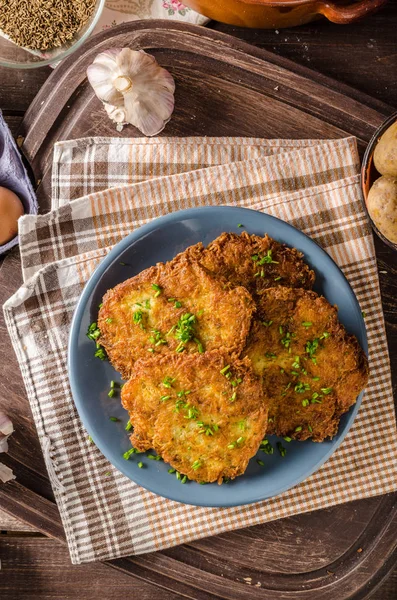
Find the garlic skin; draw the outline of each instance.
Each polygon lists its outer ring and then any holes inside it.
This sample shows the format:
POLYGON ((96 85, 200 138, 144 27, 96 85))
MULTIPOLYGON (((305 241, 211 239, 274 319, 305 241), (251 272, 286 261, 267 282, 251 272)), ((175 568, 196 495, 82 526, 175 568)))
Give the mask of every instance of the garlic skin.
POLYGON ((14 431, 12 422, 9 418, 5 413, 0 411, 0 452, 8 452, 8 443, 7 441, 9 437, 14 431))
POLYGON ((160 133, 170 119, 174 108, 174 100, 175 82, 169 72, 159 66, 155 58, 143 51, 135 51, 128 48, 122 49, 110 49, 98 55, 87 70, 88 79, 93 88, 96 95, 102 101, 110 118, 118 124, 117 129, 127 123, 134 124, 145 136, 153 136, 160 133))
POLYGON ((116 131, 122 131, 124 126, 128 124, 126 120, 126 113, 124 107, 116 107, 104 102, 103 104, 106 111, 109 117, 113 122, 117 124, 116 131))

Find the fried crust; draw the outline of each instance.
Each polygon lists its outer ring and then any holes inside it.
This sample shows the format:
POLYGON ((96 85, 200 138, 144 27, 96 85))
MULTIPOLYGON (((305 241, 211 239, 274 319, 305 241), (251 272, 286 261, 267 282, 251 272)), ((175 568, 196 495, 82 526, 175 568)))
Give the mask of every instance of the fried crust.
POLYGON ((366 386, 368 379, 368 361, 354 336, 348 334, 337 318, 337 308, 329 304, 326 299, 311 291, 281 287, 265 290, 258 304, 258 319, 253 323, 245 353, 251 359, 254 371, 263 378, 265 395, 269 397, 269 421, 268 432, 301 440, 309 438, 319 442, 332 437, 337 433, 340 418, 356 401, 358 395, 366 386))
POLYGON ((255 306, 249 293, 242 287, 233 288, 225 282, 217 279, 203 267, 186 256, 180 255, 168 263, 159 264, 116 286, 105 294, 98 318, 98 324, 101 334, 98 341, 105 349, 112 365, 127 379, 132 373, 135 361, 152 355, 163 355, 182 351, 188 353, 218 349, 236 357, 240 354, 245 344, 255 306), (183 342, 178 338, 178 321, 186 314, 194 315, 192 337, 191 341, 183 342))
POLYGON ((168 354, 158 358, 138 361, 135 365, 133 377, 123 386, 121 397, 124 408, 128 410, 134 429, 131 439, 133 446, 142 451, 152 448, 177 470, 191 479, 201 482, 222 482, 224 478, 233 478, 244 473, 251 457, 255 455, 265 434, 267 425, 267 407, 260 378, 254 375, 248 360, 234 360, 216 350, 202 354, 168 354))
POLYGON ((315 278, 314 273, 303 260, 303 254, 296 249, 289 247, 274 240, 267 235, 262 237, 244 232, 239 235, 232 233, 223 233, 205 248, 201 243, 191 247, 186 251, 193 259, 198 261, 211 272, 226 279, 234 286, 243 286, 254 296, 260 294, 268 288, 278 285, 295 288, 312 289, 315 278))

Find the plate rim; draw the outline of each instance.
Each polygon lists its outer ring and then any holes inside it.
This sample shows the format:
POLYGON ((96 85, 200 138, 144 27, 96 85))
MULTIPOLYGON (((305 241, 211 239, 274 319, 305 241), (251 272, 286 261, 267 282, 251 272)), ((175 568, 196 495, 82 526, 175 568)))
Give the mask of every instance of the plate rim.
POLYGON ((327 452, 302 476, 298 476, 289 483, 281 487, 277 493, 266 494, 262 493, 244 502, 229 500, 223 502, 199 500, 193 503, 182 500, 174 495, 170 489, 160 492, 143 478, 138 469, 133 479, 123 463, 128 463, 120 456, 110 457, 105 443, 98 439, 95 431, 86 415, 84 403, 80 401, 78 389, 75 379, 73 364, 73 347, 77 346, 77 340, 88 299, 99 283, 101 278, 115 259, 132 245, 136 241, 147 234, 170 221, 178 220, 182 215, 187 219, 192 218, 201 212, 225 210, 229 212, 242 212, 256 213, 271 220, 280 222, 316 246, 316 250, 335 266, 348 286, 352 298, 361 318, 359 323, 363 338, 361 346, 364 352, 368 357, 368 337, 359 302, 350 283, 337 263, 318 243, 305 233, 284 220, 259 210, 244 207, 227 205, 203 206, 174 211, 153 219, 149 222, 137 228, 126 236, 115 245, 95 269, 86 283, 80 295, 73 313, 68 340, 67 353, 67 368, 72 398, 82 424, 100 451, 110 463, 132 482, 155 494, 170 500, 186 505, 217 508, 224 508, 248 505, 275 498, 305 481, 322 467, 341 445, 353 424, 361 405, 365 389, 358 395, 356 402, 349 410, 348 420, 340 437, 334 441, 327 452))

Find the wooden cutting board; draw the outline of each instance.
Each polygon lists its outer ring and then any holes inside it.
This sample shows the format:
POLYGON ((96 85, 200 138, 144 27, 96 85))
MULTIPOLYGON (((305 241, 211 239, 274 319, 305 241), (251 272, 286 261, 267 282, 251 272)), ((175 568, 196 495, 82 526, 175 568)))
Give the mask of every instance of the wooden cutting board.
MULTIPOLYGON (((376 100, 287 60, 210 30, 170 21, 146 21, 122 25, 94 37, 71 57, 58 66, 46 82, 27 113, 20 133, 24 138, 23 150, 32 167, 36 181, 40 181, 38 195, 42 213, 48 209, 51 190, 51 168, 53 144, 59 140, 95 135, 106 136, 118 135, 86 81, 85 72, 97 53, 111 47, 127 46, 148 51, 174 75, 177 85, 175 114, 163 133, 168 136, 216 135, 299 138, 332 138, 356 134, 361 153, 375 130, 394 109, 376 100)), ((342 600, 362 598, 382 580, 397 560, 397 493, 359 501, 202 540, 154 554, 111 561, 107 564, 159 586, 159 599, 163 588, 176 596, 198 600, 211 598, 280 600, 289 598, 311 600, 342 600)), ((2 407, 13 419, 16 430, 4 461, 15 470, 17 481, 0 486, 0 504, 5 510, 43 532, 64 542, 64 533, 50 487, 18 366, 2 320, 0 326, 0 390, 2 407)), ((19 258, 15 251, 6 260, 0 272, 0 303, 10 296, 21 283, 19 258)), ((142 135, 130 126, 119 135, 129 137, 142 135)))

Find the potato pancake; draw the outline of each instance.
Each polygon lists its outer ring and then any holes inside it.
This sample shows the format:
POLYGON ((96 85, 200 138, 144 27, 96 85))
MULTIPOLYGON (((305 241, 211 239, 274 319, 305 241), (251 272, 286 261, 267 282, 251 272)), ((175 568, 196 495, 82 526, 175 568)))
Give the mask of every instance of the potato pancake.
POLYGON ((250 458, 255 455, 265 434, 267 425, 267 407, 260 378, 253 373, 248 360, 234 360, 216 350, 202 354, 169 354, 147 360, 140 360, 135 364, 133 376, 122 388, 122 404, 129 412, 134 429, 131 439, 132 446, 142 451, 153 447, 162 458, 179 472, 196 481, 222 483, 224 478, 233 478, 244 473, 250 458))
POLYGON ((191 247, 185 251, 210 271, 224 278, 234 286, 245 286, 252 295, 261 294, 263 290, 279 285, 289 287, 311 289, 314 283, 315 277, 314 273, 303 260, 303 254, 294 248, 289 247, 274 240, 267 235, 262 237, 244 232, 240 235, 232 233, 223 233, 205 248, 201 243, 191 247))
POLYGON ((249 293, 242 287, 233 288, 225 282, 217 279, 203 267, 186 256, 180 255, 165 265, 161 263, 116 286, 105 294, 98 318, 100 337, 96 340, 106 351, 112 365, 127 379, 132 373, 135 361, 140 358, 171 353, 201 353, 209 350, 218 349, 236 356, 240 354, 245 344, 255 306, 249 293))
POLYGON ((330 305, 325 298, 311 291, 279 287, 264 291, 258 303, 258 319, 253 324, 245 352, 251 360, 254 371, 263 377, 264 391, 269 400, 269 420, 268 433, 300 440, 310 438, 318 442, 336 435, 340 418, 356 401, 357 397, 367 384, 368 376, 368 361, 354 336, 348 334, 338 320, 336 307, 330 305))

